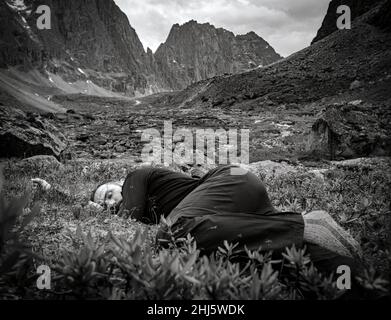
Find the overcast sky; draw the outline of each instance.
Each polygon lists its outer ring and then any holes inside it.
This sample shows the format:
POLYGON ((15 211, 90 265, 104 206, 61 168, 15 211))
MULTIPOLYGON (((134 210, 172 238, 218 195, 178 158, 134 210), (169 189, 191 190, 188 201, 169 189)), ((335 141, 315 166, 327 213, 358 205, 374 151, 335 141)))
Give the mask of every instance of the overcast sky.
POLYGON ((196 20, 200 23, 208 22, 217 27, 222 27, 237 34, 243 34, 253 31, 270 43, 280 55, 287 56, 309 45, 316 34, 326 13, 330 0, 114 0, 127 15, 132 26, 136 31, 145 48, 150 47, 154 52, 160 44, 165 41, 173 24, 177 23, 182 24, 192 19, 196 20))

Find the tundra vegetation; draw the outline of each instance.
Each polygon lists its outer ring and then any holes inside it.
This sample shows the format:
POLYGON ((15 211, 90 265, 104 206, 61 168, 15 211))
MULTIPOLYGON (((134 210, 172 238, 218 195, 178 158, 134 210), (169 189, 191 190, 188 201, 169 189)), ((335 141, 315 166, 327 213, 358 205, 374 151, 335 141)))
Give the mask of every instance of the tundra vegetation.
MULTIPOLYGON (((332 276, 323 275, 314 267, 305 249, 288 248, 279 261, 269 252, 246 251, 239 262, 237 258, 239 253, 235 244, 224 243, 216 254, 209 256, 201 256, 192 237, 171 241, 165 249, 159 247, 155 240, 157 228, 90 209, 81 205, 88 202, 89 190, 103 180, 121 179, 133 167, 103 161, 97 162, 69 161, 58 169, 31 164, 8 163, 5 167, 0 202, 0 299, 219 299, 223 300, 248 299, 337 299, 344 293, 337 289, 332 276), (53 190, 47 193, 29 190, 30 179, 38 176, 50 182, 57 188, 69 193, 69 198, 53 190), (41 265, 48 265, 51 269, 51 290, 39 290, 36 284, 38 276, 37 269, 41 265)), ((279 209, 301 212, 316 209, 327 210, 360 241, 364 252, 364 269, 357 279, 363 288, 359 298, 380 298, 388 295, 389 289, 389 265, 391 258, 389 249, 390 197, 390 173, 379 167, 358 167, 334 168, 324 172, 322 176, 303 170, 299 172, 268 174, 261 169, 256 173, 265 181, 274 205, 279 209)))

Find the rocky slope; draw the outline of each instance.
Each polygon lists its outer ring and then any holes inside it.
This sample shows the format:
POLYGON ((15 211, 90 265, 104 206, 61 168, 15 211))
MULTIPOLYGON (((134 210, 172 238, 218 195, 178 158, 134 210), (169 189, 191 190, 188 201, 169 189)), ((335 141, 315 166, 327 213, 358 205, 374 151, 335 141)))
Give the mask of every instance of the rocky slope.
POLYGON ((127 95, 148 94, 162 90, 163 86, 156 78, 155 73, 150 63, 150 57, 145 51, 135 31, 130 25, 126 15, 110 0, 67 1, 49 0, 44 3, 51 8, 51 19, 52 25, 50 30, 38 30, 36 21, 39 16, 35 11, 40 2, 32 0, 19 1, 13 0, 9 0, 0 2, 0 37, 1 41, 0 62, 0 67, 23 66, 27 69, 37 68, 45 75, 55 74, 61 76, 64 81, 73 83, 79 80, 88 80, 104 88, 127 95))
POLYGON ((337 26, 336 22, 339 16, 337 12, 337 8, 342 5, 345 5, 350 7, 353 20, 358 17, 370 10, 376 4, 382 2, 382 0, 343 0, 345 1, 337 0, 332 0, 329 5, 327 13, 323 21, 322 25, 317 34, 313 42, 314 43, 326 37, 336 31, 337 31, 337 26))
MULTIPOLYGON (((47 120, 54 122, 69 140, 70 150, 76 158, 117 158, 137 156, 142 148, 140 132, 145 129, 162 127, 164 119, 173 121, 174 127, 226 129, 250 128, 250 161, 288 159, 293 161, 327 159, 336 160, 348 158, 391 155, 390 145, 391 97, 391 33, 387 27, 389 11, 385 10, 390 4, 390 0, 381 3, 355 20, 352 30, 334 32, 322 40, 288 58, 268 66, 235 75, 223 75, 199 82, 180 92, 161 93, 156 95, 132 100, 120 98, 97 98, 84 95, 60 96, 56 93, 51 93, 50 101, 64 108, 92 115, 87 117, 69 114, 53 116, 49 114, 47 120)), ((40 76, 31 71, 23 80, 23 75, 10 70, 5 81, 14 77, 32 84, 40 76)), ((146 53, 148 66, 152 69, 157 60, 150 50, 146 53)), ((102 92, 96 87, 85 87, 93 92, 102 92)), ((51 81, 60 81, 52 74, 51 81)), ((69 85, 69 92, 76 88, 69 85)), ((84 83, 76 82, 78 88, 84 83)))
MULTIPOLYGON (((391 33, 387 27, 391 20, 388 20, 390 1, 383 1, 379 4, 374 3, 369 11, 355 19, 351 31, 340 30, 333 33, 309 47, 281 61, 266 67, 237 75, 216 77, 193 85, 178 94, 159 98, 156 103, 163 105, 172 105, 188 110, 207 107, 211 110, 238 110, 260 116, 273 110, 275 115, 295 110, 302 113, 302 120, 312 120, 314 125, 318 119, 327 118, 329 122, 335 122, 333 129, 337 135, 341 132, 348 135, 341 140, 342 145, 335 145, 335 140, 322 137, 330 144, 319 152, 329 158, 367 156, 375 154, 391 155, 389 144, 391 115, 388 111, 391 105, 391 93, 389 89, 391 85, 391 33), (336 113, 326 114, 326 110, 336 104, 341 106, 348 105, 344 112, 351 115, 338 115, 336 119, 331 119, 336 113), (344 145, 353 141, 357 135, 363 140, 349 151, 344 145), (354 109, 356 104, 362 106, 358 118, 354 109), (361 128, 377 128, 372 135, 361 128), (373 126, 367 123, 366 119, 376 122, 373 126), (339 150, 337 153, 328 150, 339 150)), ((311 144, 311 140, 320 140, 317 135, 327 134, 326 131, 320 133, 315 125, 314 130, 309 130, 309 143, 315 148, 307 148, 308 153, 318 154, 320 143, 311 144)), ((282 142, 288 144, 288 138, 282 142)))
MULTIPOLYGON (((61 1, 57 0, 48 0, 45 4, 51 8, 51 30, 40 30, 37 26, 37 7, 42 4, 35 0, 6 0, 0 2, 0 91, 14 97, 24 105, 26 101, 37 100, 34 96, 44 96, 45 100, 58 93, 71 94, 78 93, 110 97, 119 94, 132 97, 185 88, 190 83, 228 72, 236 73, 273 62, 280 58, 268 44, 254 33, 241 36, 236 36, 225 30, 215 28, 207 24, 201 25, 191 22, 182 27, 175 25, 166 43, 161 46, 155 55, 149 48, 145 51, 136 32, 131 26, 127 17, 112 0, 61 1), (31 72, 39 72, 35 75, 31 82, 31 72)), ((39 99, 32 103, 35 108, 45 104, 43 111, 61 109, 52 103, 39 99)))
POLYGON ((363 93, 362 97, 367 98, 364 88, 374 88, 389 80, 391 72, 391 47, 390 43, 391 33, 374 25, 375 18, 380 18, 380 13, 384 14, 388 12, 379 11, 375 9, 371 11, 372 14, 356 20, 352 29, 348 32, 338 31, 309 47, 300 51, 281 61, 266 67, 237 75, 216 77, 196 84, 173 97, 170 102, 178 104, 185 102, 189 106, 200 104, 204 105, 230 107, 251 102, 253 107, 262 107, 262 104, 300 103, 313 102, 323 98, 341 94, 357 89, 363 93))
POLYGON ((282 58, 266 41, 253 32, 243 35, 236 36, 232 33, 222 28, 216 28, 208 23, 200 24, 193 20, 181 25, 178 24, 174 25, 165 43, 160 46, 156 52, 155 57, 162 75, 173 89, 185 89, 189 84, 227 73, 235 74, 271 64, 282 58))

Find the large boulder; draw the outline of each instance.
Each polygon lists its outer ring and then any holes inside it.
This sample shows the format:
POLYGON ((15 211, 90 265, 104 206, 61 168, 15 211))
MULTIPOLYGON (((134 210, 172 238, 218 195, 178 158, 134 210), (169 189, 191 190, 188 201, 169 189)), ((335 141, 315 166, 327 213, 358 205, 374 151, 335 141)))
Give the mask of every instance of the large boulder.
POLYGON ((59 158, 67 146, 66 138, 60 133, 58 129, 47 120, 38 115, 32 114, 27 114, 21 110, 9 107, 1 106, 0 109, 0 158, 8 158, 13 157, 24 158, 39 155, 51 155, 59 158))
POLYGON ((387 156, 391 155, 391 139, 389 123, 390 119, 390 112, 385 112, 383 108, 376 108, 370 105, 358 105, 351 103, 330 106, 325 110, 313 125, 307 141, 306 150, 313 156, 333 160, 375 156, 387 156))
POLYGON ((22 160, 18 162, 17 161, 17 165, 22 168, 38 168, 42 170, 43 169, 50 169, 57 170, 63 167, 63 164, 57 160, 54 156, 46 155, 39 155, 31 157, 22 160))

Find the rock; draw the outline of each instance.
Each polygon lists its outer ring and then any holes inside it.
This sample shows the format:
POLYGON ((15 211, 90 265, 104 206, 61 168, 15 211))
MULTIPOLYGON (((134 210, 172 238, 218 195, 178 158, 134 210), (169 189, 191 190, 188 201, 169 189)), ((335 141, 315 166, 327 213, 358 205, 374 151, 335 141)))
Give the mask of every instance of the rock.
POLYGON ((382 124, 382 119, 389 119, 391 115, 375 109, 371 106, 362 106, 352 107, 352 105, 333 105, 327 109, 313 125, 307 141, 306 151, 317 157, 325 158, 330 160, 343 159, 349 159, 361 157, 378 156, 387 156, 391 155, 391 134, 389 126, 382 124))
POLYGON ((46 181, 40 178, 33 178, 35 179, 31 179, 32 184, 33 182, 34 187, 39 189, 45 192, 47 192, 51 190, 53 186, 46 181))
POLYGON ((294 166, 289 164, 285 162, 281 162, 281 163, 268 160, 262 161, 249 164, 251 165, 240 165, 250 171, 256 174, 263 176, 267 178, 271 178, 274 176, 279 176, 291 173, 298 173, 302 167, 298 166, 294 166))
POLYGON ((63 166, 62 165, 54 156, 38 155, 39 156, 35 156, 28 158, 24 159, 18 163, 19 165, 24 166, 31 166, 38 167, 44 169, 58 169, 63 166))
POLYGON ((357 106, 362 104, 363 101, 361 100, 355 100, 350 102, 349 101, 349 105, 357 106))
POLYGON ((362 87, 362 83, 360 81, 356 80, 352 82, 350 86, 350 90, 354 90, 359 88, 362 87))
POLYGON ((76 138, 76 140, 83 142, 87 142, 90 138, 90 135, 87 133, 81 133, 83 134, 79 134, 76 138))
POLYGON ((69 116, 68 118, 67 114, 59 113, 54 115, 55 119, 62 121, 64 121, 68 120, 69 116))
POLYGON ((61 154, 67 147, 67 139, 60 133, 58 129, 47 120, 38 115, 27 114, 18 109, 7 107, 0 108, 0 149, 1 151, 0 158, 7 158, 14 157, 23 158, 38 155, 51 155, 59 158, 61 154))
POLYGON ((372 24, 385 30, 390 31, 391 31, 391 1, 389 0, 385 2, 384 3, 380 9, 372 19, 372 24))
POLYGON ((126 148, 120 145, 116 145, 114 148, 116 152, 120 153, 124 153, 126 152, 126 148))
POLYGON ((331 162, 334 166, 344 168, 358 168, 365 167, 372 168, 378 166, 386 166, 391 164, 391 159, 386 157, 375 157, 373 158, 359 158, 341 161, 333 161, 331 162))

